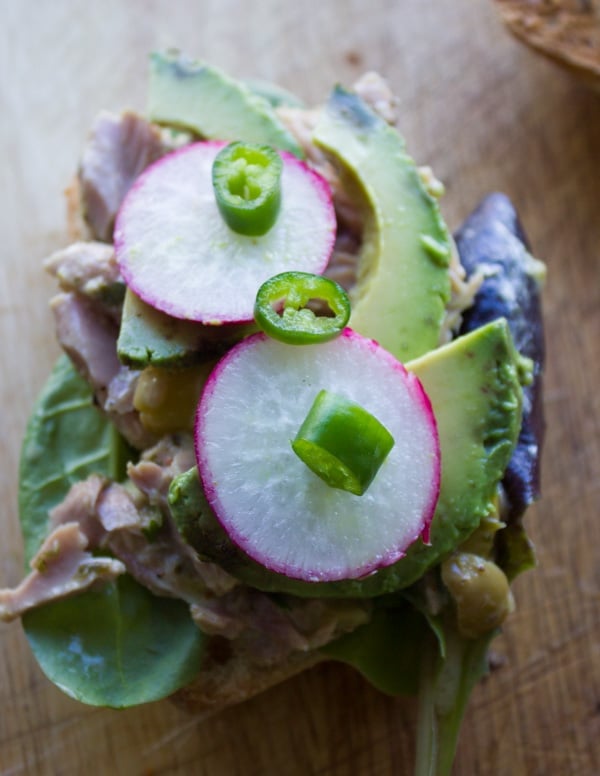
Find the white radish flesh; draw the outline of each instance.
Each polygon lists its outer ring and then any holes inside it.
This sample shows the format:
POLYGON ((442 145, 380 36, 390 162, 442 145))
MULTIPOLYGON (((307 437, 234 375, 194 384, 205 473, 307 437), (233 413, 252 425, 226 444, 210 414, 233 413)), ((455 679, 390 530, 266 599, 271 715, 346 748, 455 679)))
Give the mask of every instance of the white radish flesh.
POLYGON ((140 176, 128 194, 118 214, 115 229, 115 250, 121 272, 128 286, 149 305, 175 317, 210 324, 251 321, 256 291, 265 280, 283 271, 298 270, 320 274, 327 265, 334 244, 336 225, 330 191, 326 181, 291 154, 280 152, 284 163, 281 181, 281 209, 273 228, 258 238, 236 233, 228 227, 218 211, 211 178, 213 160, 225 144, 220 142, 202 142, 187 146, 159 160, 140 176))
POLYGON ((268 568, 299 580, 326 581, 357 578, 397 561, 420 535, 426 539, 439 491, 440 457, 437 430, 431 406, 417 378, 374 342, 346 329, 339 338, 327 343, 297 347, 285 345, 258 333, 232 348, 211 374, 198 407, 195 432, 197 462, 208 500, 229 537, 252 558, 268 568), (296 456, 290 445, 321 388, 340 394, 361 405, 381 422, 394 437, 395 444, 366 492, 361 497, 327 485, 296 456))

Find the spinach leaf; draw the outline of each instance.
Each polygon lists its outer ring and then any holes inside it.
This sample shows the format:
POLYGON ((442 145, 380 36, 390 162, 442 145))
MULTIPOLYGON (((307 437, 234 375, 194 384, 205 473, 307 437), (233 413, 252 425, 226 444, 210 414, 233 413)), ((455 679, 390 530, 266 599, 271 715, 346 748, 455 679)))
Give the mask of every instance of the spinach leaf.
POLYGON ((370 622, 320 649, 326 657, 347 663, 355 668, 380 691, 390 694, 417 695, 419 711, 417 730, 415 776, 450 776, 461 724, 471 692, 478 681, 488 671, 487 650, 496 630, 476 639, 464 638, 457 629, 455 610, 450 602, 436 616, 428 611, 419 591, 409 590, 399 595, 385 596, 378 600, 370 622))
POLYGON ((464 638, 458 631, 453 617, 447 611, 442 619, 445 645, 445 656, 440 655, 439 644, 430 632, 420 645, 418 706, 419 710, 416 741, 416 756, 414 776, 450 776, 455 755, 460 728, 470 695, 476 684, 488 671, 487 651, 490 643, 498 631, 492 631, 475 639, 464 638))
MULTIPOLYGON (((23 618, 25 630, 35 656, 45 674, 67 694, 85 703, 115 707, 126 707, 162 698, 189 682, 199 669, 205 638, 190 618, 188 608, 183 602, 156 597, 125 575, 97 592, 89 592, 44 606, 30 612, 23 618)), ((92 473, 115 474, 122 464, 123 444, 115 430, 95 408, 89 388, 76 372, 66 356, 61 356, 35 406, 27 428, 21 456, 19 503, 20 518, 28 561, 34 554, 48 531, 48 511, 64 499, 71 485, 92 473)))
POLYGON ((92 705, 122 708, 163 698, 191 681, 200 667, 204 637, 192 622, 187 605, 182 601, 155 597, 126 574, 99 592, 90 592, 50 604, 29 612, 24 618, 25 629, 34 653, 44 673, 67 694, 79 701, 92 705))
POLYGON ((58 360, 37 401, 29 420, 21 452, 19 492, 19 510, 27 563, 33 556, 48 532, 48 511, 63 500, 72 484, 86 478, 90 473, 108 474, 110 470, 112 427, 93 405, 91 392, 87 384, 76 372, 67 356, 63 355, 58 360))
POLYGON ((408 602, 398 598, 395 606, 376 608, 370 621, 352 632, 321 648, 321 652, 330 659, 347 663, 356 669, 372 684, 382 692, 393 695, 401 694, 408 695, 417 693, 419 689, 419 675, 418 668, 422 642, 427 638, 430 627, 425 617, 408 602))

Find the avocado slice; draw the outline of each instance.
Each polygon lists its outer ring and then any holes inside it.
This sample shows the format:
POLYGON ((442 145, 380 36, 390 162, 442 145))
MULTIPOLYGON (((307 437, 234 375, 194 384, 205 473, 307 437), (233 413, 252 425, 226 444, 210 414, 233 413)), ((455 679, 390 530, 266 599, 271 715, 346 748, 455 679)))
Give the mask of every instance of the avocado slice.
POLYGON ((273 108, 283 107, 288 108, 304 108, 305 106, 301 99, 291 92, 276 84, 258 79, 246 79, 242 82, 249 88, 251 92, 267 100, 273 108))
POLYGON ((246 85, 229 77, 217 68, 184 57, 177 52, 164 54, 155 52, 150 55, 150 69, 148 111, 150 119, 161 124, 172 125, 190 130, 207 139, 232 140, 241 140, 251 143, 267 144, 279 149, 286 150, 301 158, 305 156, 299 144, 277 116, 270 101, 253 91, 246 85))
POLYGON ((117 352, 120 360, 127 365, 139 368, 150 366, 170 368, 181 367, 214 359, 252 330, 253 326, 233 324, 218 326, 208 326, 194 322, 174 318, 146 304, 128 288, 125 294, 120 329, 117 344, 117 352))
POLYGON ((169 498, 175 520, 183 534, 201 556, 214 561, 247 584, 270 592, 285 592, 303 596, 372 597, 408 586, 455 548, 475 530, 483 518, 494 512, 497 489, 515 445, 520 426, 522 398, 520 360, 505 319, 499 319, 431 352, 406 365, 421 381, 431 401, 438 427, 442 464, 440 494, 431 530, 431 544, 425 545, 420 539, 413 544, 402 560, 363 579, 328 583, 308 583, 296 581, 270 571, 250 559, 229 540, 206 501, 195 469, 174 480, 169 498))
POLYGON ((414 161, 407 155, 403 138, 355 94, 338 86, 334 89, 315 129, 313 142, 330 156, 339 169, 343 185, 354 193, 354 199, 362 200, 365 213, 365 226, 359 263, 357 284, 351 292, 352 310, 350 325, 361 334, 373 338, 403 362, 420 356, 438 345, 447 302, 450 295, 449 265, 451 254, 450 236, 440 214, 436 200, 425 190, 414 161))

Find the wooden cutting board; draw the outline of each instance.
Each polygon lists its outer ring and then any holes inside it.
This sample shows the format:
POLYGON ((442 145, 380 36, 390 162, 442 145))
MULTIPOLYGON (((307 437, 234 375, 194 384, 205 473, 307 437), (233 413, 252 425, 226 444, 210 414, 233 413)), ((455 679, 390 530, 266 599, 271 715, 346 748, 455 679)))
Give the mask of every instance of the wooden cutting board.
MULTIPOLYGON (((310 102, 322 100, 336 79, 349 84, 367 68, 383 72, 400 98, 400 126, 418 163, 429 163, 448 188, 442 209, 453 229, 488 190, 503 190, 516 202, 537 255, 549 264, 546 297, 548 363, 546 380, 547 442, 544 464, 544 499, 528 516, 528 525, 538 549, 540 568, 521 577, 515 585, 518 608, 494 647, 497 668, 475 691, 462 731, 455 771, 458 775, 600 774, 600 449, 599 445, 600 387, 600 100, 546 61, 540 61, 505 34, 493 5, 460 0, 421 3, 408 0, 311 0, 304 3, 230 0, 79 3, 65 0, 32 4, 0 0, 1 285, 0 290, 1 437, 2 441, 0 584, 16 583, 21 574, 21 542, 17 524, 16 489, 19 446, 29 409, 57 353, 47 301, 54 287, 39 267, 42 256, 67 242, 61 192, 74 172, 85 132, 98 109, 144 108, 146 52, 172 44, 221 66, 233 74, 275 80, 310 102)), ((199 720, 186 716, 166 701, 138 710, 115 712, 85 708, 65 697, 45 680, 31 657, 19 625, 0 626, 0 774, 152 774, 386 776, 411 773, 415 711, 412 700, 383 698, 343 666, 321 666, 213 719, 199 720)))

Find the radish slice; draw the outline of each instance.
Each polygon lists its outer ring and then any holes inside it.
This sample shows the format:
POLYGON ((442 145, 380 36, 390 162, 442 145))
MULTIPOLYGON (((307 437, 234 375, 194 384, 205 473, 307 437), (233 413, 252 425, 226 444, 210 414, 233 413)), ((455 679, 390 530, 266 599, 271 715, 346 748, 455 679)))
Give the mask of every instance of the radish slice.
POLYGON ((190 145, 164 157, 151 166, 139 177, 127 196, 117 216, 114 239, 117 260, 127 285, 148 304, 174 317, 209 324, 251 321, 257 289, 271 276, 287 270, 298 270, 319 274, 325 270, 333 247, 336 225, 330 190, 325 180, 288 152, 280 152, 284 163, 281 181, 281 209, 273 227, 259 238, 243 235, 230 230, 218 211, 212 183, 212 166, 217 153, 227 144, 219 142, 203 142, 190 145))
POLYGON ((438 496, 440 476, 440 456, 437 428, 429 401, 418 380, 376 343, 346 328, 339 338, 323 344, 292 347, 256 333, 234 347, 218 364, 209 378, 197 410, 195 432, 196 456, 206 495, 216 515, 233 542, 258 563, 289 577, 314 582, 357 578, 397 561, 420 535, 426 539, 438 496), (300 460, 290 446, 321 388, 339 394, 362 406, 386 427, 396 441, 367 491, 361 497, 327 485, 300 460))

